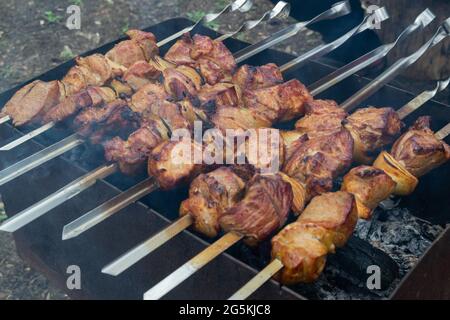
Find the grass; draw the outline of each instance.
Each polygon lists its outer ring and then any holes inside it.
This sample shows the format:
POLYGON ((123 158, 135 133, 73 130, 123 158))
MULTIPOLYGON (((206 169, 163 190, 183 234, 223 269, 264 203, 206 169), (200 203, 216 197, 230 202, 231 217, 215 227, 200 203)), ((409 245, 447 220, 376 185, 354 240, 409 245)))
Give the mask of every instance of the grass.
POLYGON ((61 21, 62 19, 62 17, 61 16, 56 14, 52 11, 46 11, 44 14, 44 18, 50 23, 56 23, 61 21))
POLYGON ((71 49, 68 45, 65 45, 63 49, 60 53, 59 57, 63 60, 69 60, 73 58, 75 56, 71 49))
MULTIPOLYGON (((189 19, 195 22, 196 22, 202 18, 206 13, 206 12, 199 10, 195 10, 197 11, 188 12, 186 15, 188 18, 189 19)), ((219 23, 218 23, 214 21, 208 23, 204 25, 216 31, 219 29, 219 23)))
POLYGON ((74 5, 82 6, 83 4, 83 0, 70 0, 69 2, 74 5))
POLYGON ((127 22, 122 26, 121 31, 121 32, 125 34, 129 29, 129 22, 127 22))

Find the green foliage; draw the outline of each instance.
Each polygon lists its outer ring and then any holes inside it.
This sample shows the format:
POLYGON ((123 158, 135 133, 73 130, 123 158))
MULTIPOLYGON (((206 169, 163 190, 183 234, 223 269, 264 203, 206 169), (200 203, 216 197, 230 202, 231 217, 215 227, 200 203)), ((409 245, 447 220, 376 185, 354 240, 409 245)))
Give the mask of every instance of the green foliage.
MULTIPOLYGON (((200 10, 196 10, 196 11, 189 12, 186 14, 188 18, 189 19, 195 22, 196 22, 202 18, 206 13, 206 12, 200 10)), ((213 21, 206 24, 205 25, 205 26, 217 31, 218 30, 220 26, 218 22, 213 21)))
POLYGON ((82 6, 83 4, 83 0, 70 0, 70 3, 74 5, 82 6))
POLYGON ((122 26, 121 31, 122 33, 126 33, 129 29, 129 22, 127 22, 122 26))
POLYGON ((56 14, 52 11, 46 11, 44 14, 44 18, 50 23, 54 23, 58 22, 62 20, 62 18, 61 16, 56 14))
POLYGON ((73 58, 75 56, 70 47, 66 45, 60 53, 60 58, 63 60, 69 60, 73 58))

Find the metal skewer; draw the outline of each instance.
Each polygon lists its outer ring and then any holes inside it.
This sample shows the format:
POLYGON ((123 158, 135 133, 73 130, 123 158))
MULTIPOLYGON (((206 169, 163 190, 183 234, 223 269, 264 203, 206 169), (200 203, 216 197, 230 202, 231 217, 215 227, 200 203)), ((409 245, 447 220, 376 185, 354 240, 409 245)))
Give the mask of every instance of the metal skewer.
MULTIPOLYGON (((285 266, 282 263, 279 259, 274 259, 262 270, 255 276, 245 285, 232 295, 228 300, 245 300, 273 276, 285 266)), ((437 139, 443 140, 446 136, 450 135, 450 123, 439 130, 435 135, 437 139)), ((424 103, 429 100, 427 100, 422 103, 424 103)))
POLYGON ((267 49, 297 34, 306 27, 310 25, 320 21, 334 19, 346 15, 351 12, 351 7, 348 0, 334 4, 329 10, 322 13, 308 21, 303 22, 299 22, 293 25, 287 27, 275 33, 271 36, 255 44, 249 46, 243 49, 236 53, 235 58, 236 62, 239 63, 254 55, 267 49))
POLYGON ((389 18, 389 16, 385 8, 383 7, 374 11, 371 15, 367 15, 360 24, 339 38, 332 42, 327 44, 322 45, 294 59, 280 67, 280 69, 282 72, 295 66, 297 67, 301 66, 304 62, 314 58, 318 58, 334 50, 340 46, 348 40, 355 35, 367 30, 373 26, 374 19, 377 22, 382 22, 389 18))
POLYGON ((11 120, 10 116, 7 115, 1 118, 0 119, 0 124, 6 123, 7 122, 11 120))
POLYGON ((243 236, 234 232, 230 232, 208 247, 203 251, 171 274, 144 294, 144 300, 155 300, 159 299, 166 294, 173 288, 174 288, 203 267, 210 261, 222 253, 243 238, 243 236))
POLYGON ((259 19, 246 21, 238 28, 235 31, 224 34, 215 40, 219 41, 223 41, 239 33, 245 32, 250 30, 254 28, 263 22, 267 22, 276 18, 285 18, 289 16, 290 10, 290 4, 283 1, 279 1, 272 9, 264 13, 259 19))
POLYGON ((310 86, 311 94, 315 95, 317 92, 321 92, 326 90, 333 86, 333 82, 330 81, 334 79, 339 82, 347 78, 354 73, 352 69, 357 64, 361 70, 374 63, 384 57, 395 47, 401 43, 411 34, 419 30, 423 30, 430 23, 435 19, 435 15, 427 8, 422 13, 418 15, 413 24, 409 25, 398 37, 394 42, 387 44, 381 46, 355 60, 345 66, 323 78, 310 86))
POLYGON ((200 25, 204 25, 209 23, 217 19, 221 16, 230 12, 233 12, 237 10, 241 12, 246 12, 250 10, 253 4, 253 0, 236 0, 223 8, 220 12, 216 13, 210 13, 206 14, 191 26, 187 27, 157 43, 157 47, 161 47, 170 42, 178 38, 184 34, 191 31, 200 25))
MULTIPOLYGON (((78 234, 77 229, 73 229, 72 232, 73 230, 72 236, 67 236, 63 235, 63 239, 68 239, 78 234)), ((48 203, 47 206, 50 207, 49 203, 51 202, 51 198, 49 198, 47 199, 48 203)), ((84 225, 79 225, 80 230, 84 230, 84 225)), ((10 223, 13 224, 14 224, 14 217, 10 218, 12 219, 10 223)), ((89 177, 89 174, 85 175, 86 179, 89 177)), ((144 190, 139 190, 139 192, 144 192, 144 190)), ((2 174, 2 172, 1 171, 0 174, 0 178, 2 174)), ((97 210, 97 214, 100 214, 99 210, 98 212, 97 210)), ((114 173, 114 171, 113 170, 110 174, 114 173)), ((25 211, 29 212, 27 208, 25 211)), ((83 222, 87 223, 89 222, 85 221, 83 222)), ((115 199, 113 198, 111 201, 112 201, 115 199)), ((95 179, 95 177, 92 178, 95 179)), ((59 201, 58 204, 60 204, 59 201)), ((41 214, 43 214, 42 211, 41 214)), ((305 59, 307 58, 306 56, 305 59)), ((1 186, 1 182, 0 184, 1 186)), ((100 223, 100 220, 99 221, 100 223)))
MULTIPOLYGON (((185 280, 200 268, 195 269, 190 267, 191 260, 185 264, 164 279, 144 294, 144 299, 158 299, 165 295, 181 283, 180 279, 185 280)), ((376 79, 370 82, 371 83, 359 91, 347 100, 354 101, 350 104, 346 104, 347 108, 352 108, 355 106, 356 102, 359 103, 359 99, 364 100, 381 88, 385 83, 391 79, 390 77, 383 77, 380 79, 376 79), (358 97, 358 99, 353 99, 353 97, 358 97)), ((215 251, 215 255, 210 257, 205 254, 206 249, 192 259, 197 259, 200 255, 203 263, 202 266, 214 259, 218 255, 215 251)), ((413 56, 415 56, 418 52, 422 54, 430 47, 430 43, 435 43, 435 39, 439 32, 424 46, 420 48, 413 56)), ((404 69, 398 68, 395 64, 387 70, 391 76, 395 76, 404 69)), ((254 282, 250 288, 257 288, 257 281, 255 278, 254 282)), ((272 272, 276 272, 276 266, 272 266, 268 269, 272 272)), ((231 231, 215 242, 219 242, 223 237, 227 237, 232 232, 231 231)), ((444 34, 439 41, 445 38, 444 34)), ((259 279, 268 278, 264 276, 259 279)), ((403 62, 403 59, 399 60, 403 62)))
MULTIPOLYGON (((62 239, 69 239, 79 235, 90 228, 94 225, 102 221, 111 215, 111 211, 106 217, 101 211, 94 209, 95 213, 89 212, 64 227, 62 239), (87 220, 86 215, 91 218, 87 220)), ((138 248, 139 252, 145 256, 152 252, 149 250, 154 250, 164 243, 160 241, 161 237, 165 237, 165 230, 164 230, 154 236, 154 241, 159 242, 159 246, 154 243, 149 246, 145 246, 146 250, 138 248)), ((387 14, 383 7, 380 11, 374 13, 375 17, 380 17, 380 19, 387 19, 387 14)), ((129 261, 124 258, 117 262, 117 264, 122 266, 124 270, 130 266, 129 261)), ((309 59, 311 55, 306 54, 302 56, 302 59, 295 58, 297 64, 309 59)), ((185 225, 185 221, 178 220, 175 224, 174 228, 180 232, 184 230, 181 228, 177 228, 176 225, 178 223, 185 225)), ((145 195, 153 191, 153 187, 152 190, 139 189, 139 191, 145 195)), ((346 35, 346 39, 350 38, 356 31, 352 31, 346 35)), ((359 70, 358 65, 356 65, 350 70, 355 72, 359 70)), ((355 30, 359 30, 366 22, 363 22, 360 26, 355 28, 355 30)), ((116 270, 120 268, 116 264, 111 267, 116 270)), ((134 255, 136 257, 137 255, 131 250, 130 254, 134 255)), ((178 233, 171 232, 173 237, 178 233)), ((107 207, 108 201, 102 205, 107 207)), ((331 81, 335 84, 338 83, 332 79, 331 81)), ((331 47, 339 46, 335 43, 331 47)), ((294 63, 290 63, 289 66, 294 66, 294 63)), ((340 39, 339 44, 344 43, 340 39)), ((109 201, 115 202, 115 198, 109 201)), ((186 225, 186 228, 190 225, 186 225)), ((317 52, 313 49, 312 51, 317 52)), ((367 19, 363 20, 367 21, 367 19)))
POLYGON ((448 18, 438 29, 431 39, 428 41, 414 53, 406 57, 404 57, 395 62, 391 67, 384 72, 363 89, 356 95, 354 95, 341 104, 342 108, 348 112, 352 110, 356 106, 365 100, 367 96, 376 91, 387 82, 395 78, 397 74, 416 62, 425 52, 449 36, 450 36, 450 18, 448 18))
MULTIPOLYGON (((222 35, 214 40, 222 41, 238 33, 247 31, 256 27, 261 23, 269 21, 276 18, 283 18, 289 16, 290 9, 290 5, 283 1, 279 1, 272 10, 265 12, 259 20, 249 20, 244 22, 236 31, 222 35)), ((0 151, 8 151, 14 148, 19 146, 44 132, 45 132, 54 127, 57 124, 54 122, 49 122, 34 130, 11 142, 2 147, 0 147, 0 151)))
POLYGON ((116 170, 117 164, 112 164, 110 165, 100 167, 88 174, 77 179, 68 185, 21 212, 3 222, 0 226, 0 231, 13 232, 36 219, 60 204, 72 198, 91 186, 96 183, 96 181, 109 175, 116 170))

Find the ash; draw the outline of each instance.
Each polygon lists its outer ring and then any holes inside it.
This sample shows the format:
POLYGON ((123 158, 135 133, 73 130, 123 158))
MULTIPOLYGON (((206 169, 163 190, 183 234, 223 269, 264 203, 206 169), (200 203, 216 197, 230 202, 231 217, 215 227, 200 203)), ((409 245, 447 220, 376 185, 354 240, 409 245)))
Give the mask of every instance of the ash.
POLYGON ((371 221, 359 220, 355 232, 358 237, 370 242, 374 247, 378 248, 388 254, 398 264, 400 277, 405 276, 408 271, 415 265, 423 254, 444 229, 444 228, 438 225, 434 225, 429 222, 411 215, 407 208, 398 208, 385 209, 377 208, 371 221))

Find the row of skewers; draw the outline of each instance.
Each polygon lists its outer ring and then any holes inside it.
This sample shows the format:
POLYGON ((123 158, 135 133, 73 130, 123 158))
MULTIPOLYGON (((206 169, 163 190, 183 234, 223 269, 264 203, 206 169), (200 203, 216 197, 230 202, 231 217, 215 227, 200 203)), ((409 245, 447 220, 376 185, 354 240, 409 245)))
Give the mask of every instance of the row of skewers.
MULTIPOLYGON (((8 117, 24 120, 23 113, 14 114, 15 107, 23 100, 40 102, 39 110, 30 120, 58 122, 81 110, 73 121, 79 134, 105 146, 105 157, 116 164, 106 167, 109 174, 118 167, 125 173, 134 172, 148 161, 148 171, 154 180, 145 186, 149 193, 157 184, 166 190, 192 180, 190 198, 182 203, 180 213, 185 217, 176 222, 179 231, 192 224, 198 232, 215 237, 221 228, 229 232, 219 246, 212 245, 210 251, 220 247, 216 255, 237 241, 245 237, 248 242, 257 243, 283 226, 291 208, 300 216, 298 225, 285 229, 274 240, 275 257, 286 267, 281 275, 282 282, 288 283, 315 279, 323 268, 326 254, 343 245, 354 227, 357 212, 362 218, 368 218, 374 205, 395 188, 402 188, 402 179, 393 179, 399 172, 389 173, 388 164, 401 172, 411 170, 407 163, 417 161, 417 177, 448 159, 448 150, 446 144, 431 139, 423 119, 415 128, 436 148, 428 150, 421 158, 394 155, 380 165, 392 181, 383 192, 368 196, 351 189, 352 184, 366 183, 373 188, 375 181, 349 181, 345 191, 330 195, 333 180, 347 170, 353 160, 365 163, 370 162, 376 152, 392 142, 400 132, 402 118, 423 104, 412 103, 400 110, 400 115, 390 108, 364 108, 350 115, 346 113, 376 88, 372 85, 353 97, 343 110, 333 101, 314 100, 306 88, 297 80, 283 81, 279 67, 272 64, 259 67, 244 66, 237 69, 233 56, 221 42, 203 36, 185 37, 172 46, 163 59, 156 55, 154 35, 132 30, 126 46, 121 43, 105 56, 96 56, 80 59, 77 68, 61 81, 49 87, 39 82, 17 94, 8 105, 8 117), (277 150, 276 158, 281 160, 283 174, 260 175, 259 158, 252 167, 242 166, 223 167, 207 173, 215 167, 190 163, 181 166, 172 164, 171 153, 178 144, 189 144, 191 150, 199 148, 193 140, 171 141, 168 137, 179 128, 191 130, 195 120, 200 120, 222 132, 227 129, 255 129, 256 134, 277 122, 295 119, 305 114, 296 124, 296 131, 280 132, 282 144, 277 150), (291 268, 280 252, 287 252, 285 257, 292 257, 292 250, 306 254, 307 263, 291 268), (282 234, 296 228, 285 238, 300 238, 298 248, 282 246, 282 234), (313 262, 307 255, 318 251, 305 251, 309 243, 323 254, 313 262), (324 214, 322 201, 331 208, 330 202, 336 202, 335 216, 324 214), (65 98, 63 104, 47 103, 57 90, 65 98), (141 56, 130 62, 129 47, 140 49, 141 56), (80 95, 67 95, 68 91, 84 87, 88 87, 80 95), (92 87, 91 75, 97 84, 109 82, 110 87, 92 87), (423 162, 417 159, 433 160, 426 169, 419 169, 423 162), (303 211, 304 205, 311 200, 310 205, 303 211), (127 97, 127 102, 116 97, 127 97)), ((176 273, 150 291, 145 297, 155 298, 155 291, 161 296, 181 280, 176 273)), ((430 41, 417 52, 422 54, 447 31, 443 26, 430 41)), ((364 168, 363 173, 355 174, 359 178, 381 176, 380 170, 364 168)), ((397 64, 381 76, 384 81, 396 74, 401 68, 397 64)), ((419 20, 414 30, 427 24, 419 20)), ((404 67, 416 60, 412 59, 400 65, 404 67)), ((386 177, 375 180, 384 183, 386 177)))

